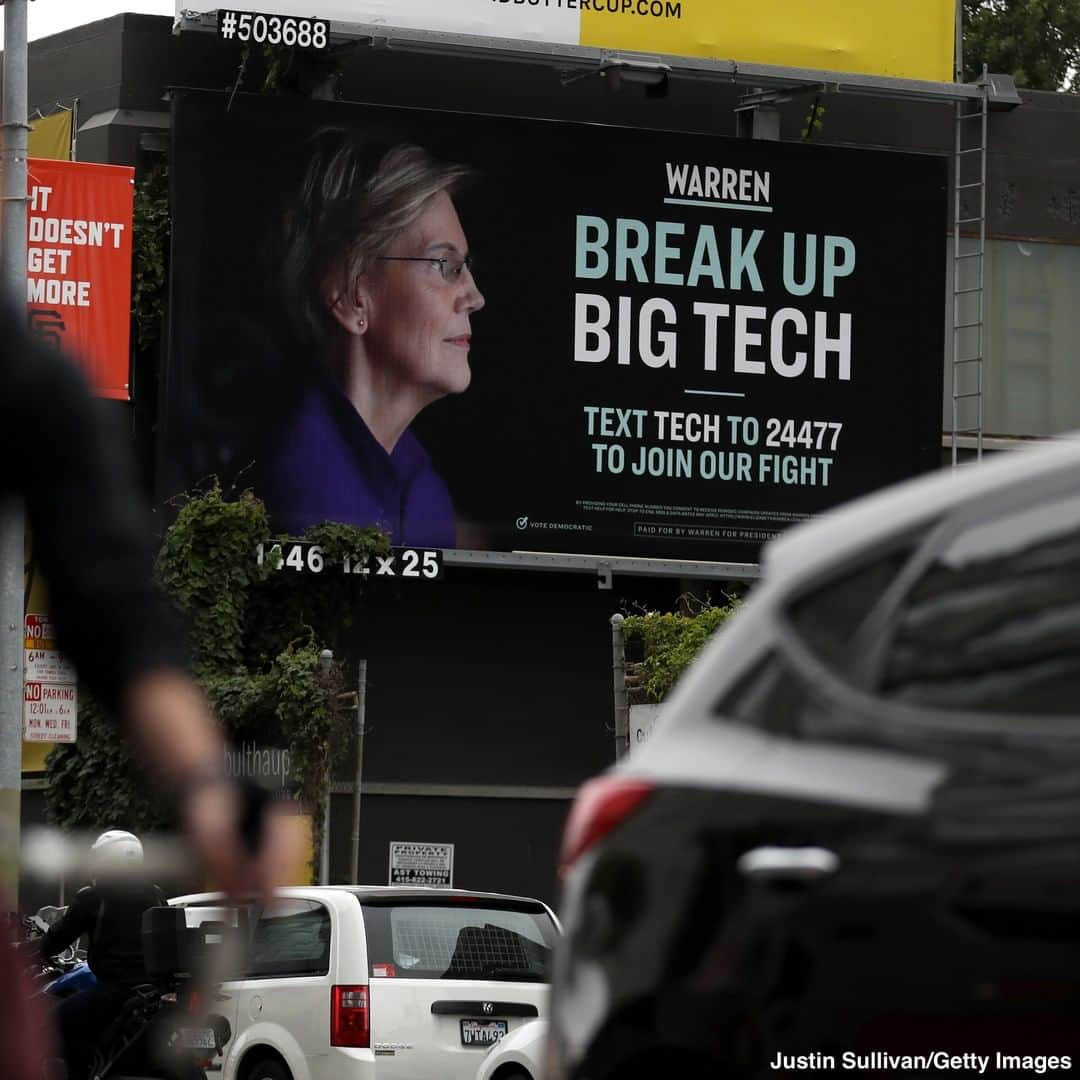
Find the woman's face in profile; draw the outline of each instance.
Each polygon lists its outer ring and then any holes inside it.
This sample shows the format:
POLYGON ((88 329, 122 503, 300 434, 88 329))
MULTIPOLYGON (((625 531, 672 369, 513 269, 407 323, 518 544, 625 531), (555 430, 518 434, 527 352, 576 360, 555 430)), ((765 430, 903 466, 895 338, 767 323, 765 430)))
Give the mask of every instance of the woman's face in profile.
POLYGON ((388 375, 428 392, 431 399, 466 390, 470 381, 469 353, 471 337, 470 315, 485 305, 468 268, 462 267, 456 277, 453 272, 468 252, 467 241, 451 197, 443 191, 430 199, 420 217, 393 242, 384 259, 376 262, 367 275, 368 307, 364 342, 367 356, 376 369, 382 369, 388 375), (447 278, 437 260, 446 258, 447 278))

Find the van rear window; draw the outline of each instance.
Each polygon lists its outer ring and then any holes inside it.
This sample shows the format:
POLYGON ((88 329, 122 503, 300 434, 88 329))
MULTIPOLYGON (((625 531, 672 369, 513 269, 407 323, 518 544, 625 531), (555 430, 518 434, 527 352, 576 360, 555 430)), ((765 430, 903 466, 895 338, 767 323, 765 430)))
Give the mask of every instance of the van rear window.
POLYGON ((489 904, 482 906, 457 903, 448 906, 406 903, 363 905, 372 977, 471 979, 503 981, 548 981, 549 962, 557 931, 545 909, 522 910, 520 906, 505 909, 489 904))

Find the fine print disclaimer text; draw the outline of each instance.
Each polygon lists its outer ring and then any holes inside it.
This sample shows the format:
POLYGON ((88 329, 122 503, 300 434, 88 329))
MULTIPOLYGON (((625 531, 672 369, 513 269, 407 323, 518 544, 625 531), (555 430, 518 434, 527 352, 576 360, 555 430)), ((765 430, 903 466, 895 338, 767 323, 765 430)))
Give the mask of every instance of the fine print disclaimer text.
POLYGON ((1023 1054, 997 1052, 982 1054, 938 1050, 920 1054, 902 1054, 883 1051, 846 1051, 839 1055, 814 1052, 803 1054, 777 1053, 769 1063, 770 1070, 780 1075, 823 1071, 855 1071, 904 1073, 951 1072, 982 1075, 998 1073, 1039 1075, 1071 1070, 1072 1058, 1067 1055, 1023 1054))

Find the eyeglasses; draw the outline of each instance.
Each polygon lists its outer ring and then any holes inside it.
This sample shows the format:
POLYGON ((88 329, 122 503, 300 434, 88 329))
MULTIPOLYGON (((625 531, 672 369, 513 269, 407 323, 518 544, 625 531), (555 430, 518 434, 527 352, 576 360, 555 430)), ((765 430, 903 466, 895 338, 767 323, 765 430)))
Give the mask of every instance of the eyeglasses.
POLYGON ((459 281, 464 270, 468 269, 471 274, 473 265, 473 257, 470 253, 463 255, 445 255, 437 257, 398 257, 384 256, 378 257, 378 261, 402 261, 425 262, 437 265, 442 278, 448 283, 454 284, 459 281))

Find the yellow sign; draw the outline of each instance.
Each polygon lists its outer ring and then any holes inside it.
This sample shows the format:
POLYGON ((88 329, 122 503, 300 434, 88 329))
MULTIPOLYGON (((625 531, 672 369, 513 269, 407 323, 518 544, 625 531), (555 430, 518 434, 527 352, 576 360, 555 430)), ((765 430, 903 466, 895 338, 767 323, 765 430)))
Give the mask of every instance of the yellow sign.
MULTIPOLYGON (((32 550, 32 537, 28 529, 25 540, 24 609, 31 612, 47 612, 49 609, 47 587, 34 560, 32 550)), ((24 740, 22 746, 22 772, 39 772, 45 770, 45 759, 52 748, 53 743, 29 742, 24 740)), ((54 643, 50 640, 45 648, 52 648, 54 643)))
MULTIPOLYGON (((229 0, 229 10, 296 17, 304 16, 350 23, 377 23, 388 27, 542 42, 556 46, 573 45, 808 69, 943 82, 953 82, 956 0, 318 0, 229 0)), ((176 0, 177 14, 216 10, 218 5, 207 0, 176 0)))
POLYGON ((29 156, 57 160, 71 160, 72 110, 65 109, 46 117, 30 120, 31 131, 28 136, 29 156))
POLYGON ((791 0, 593 0, 588 6, 581 4, 580 45, 844 72, 946 82, 953 81, 956 0, 791 0))

